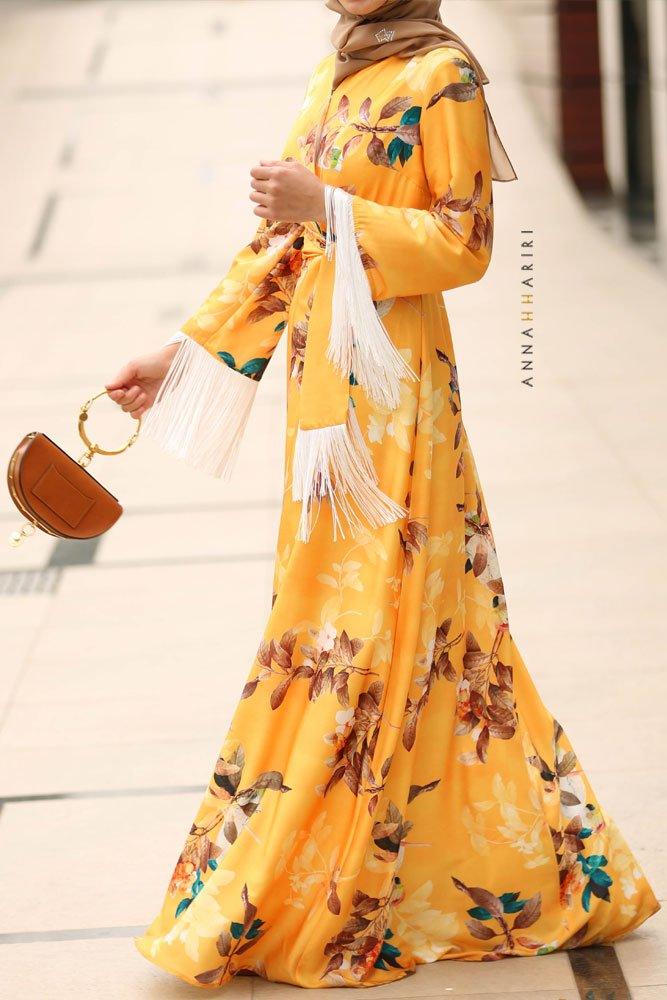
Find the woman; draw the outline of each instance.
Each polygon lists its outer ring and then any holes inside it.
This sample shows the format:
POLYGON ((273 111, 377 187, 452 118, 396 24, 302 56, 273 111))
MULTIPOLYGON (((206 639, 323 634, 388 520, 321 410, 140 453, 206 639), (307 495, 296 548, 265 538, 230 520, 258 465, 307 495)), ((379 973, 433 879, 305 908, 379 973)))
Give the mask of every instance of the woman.
POLYGON ((327 0, 340 17, 333 39, 336 50, 316 67, 281 161, 263 161, 251 171, 254 211, 262 220, 253 241, 238 254, 225 278, 182 329, 179 342, 129 364, 108 387, 119 406, 136 416, 147 412, 145 430, 169 450, 217 475, 230 469, 260 378, 284 330, 288 349, 286 492, 279 532, 272 611, 213 774, 171 878, 162 910, 137 944, 144 956, 188 982, 215 989, 239 973, 306 986, 370 986, 405 977, 419 964, 445 958, 485 961, 611 941, 645 921, 660 905, 617 828, 598 802, 566 735, 539 699, 509 630, 503 587, 489 522, 463 422, 450 331, 440 292, 481 279, 489 263, 492 239, 492 180, 516 177, 489 117, 481 84, 488 82, 473 55, 439 20, 437 0, 327 0))

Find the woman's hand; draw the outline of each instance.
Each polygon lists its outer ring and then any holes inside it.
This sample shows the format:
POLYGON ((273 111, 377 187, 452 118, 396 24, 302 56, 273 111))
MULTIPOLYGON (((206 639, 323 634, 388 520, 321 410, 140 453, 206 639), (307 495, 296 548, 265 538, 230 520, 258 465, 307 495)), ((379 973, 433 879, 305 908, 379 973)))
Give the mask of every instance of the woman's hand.
POLYGON ((156 395, 180 343, 166 345, 156 352, 144 355, 126 364, 110 382, 105 385, 110 398, 120 406, 122 410, 129 413, 133 418, 138 419, 153 405, 156 395))
POLYGON ((325 225, 325 214, 324 185, 308 168, 293 160, 266 161, 261 160, 259 165, 252 168, 250 172, 252 178, 250 199, 256 203, 254 214, 273 221, 302 222, 313 220, 325 225))

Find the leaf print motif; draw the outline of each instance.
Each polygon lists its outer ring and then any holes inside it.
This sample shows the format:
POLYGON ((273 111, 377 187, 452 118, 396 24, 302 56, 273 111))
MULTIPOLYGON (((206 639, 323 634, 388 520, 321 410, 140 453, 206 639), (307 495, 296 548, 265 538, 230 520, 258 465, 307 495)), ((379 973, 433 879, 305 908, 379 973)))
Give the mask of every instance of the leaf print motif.
POLYGON ((325 795, 337 784, 343 780, 355 796, 375 789, 376 781, 371 766, 382 719, 381 703, 384 684, 380 679, 372 682, 368 689, 360 694, 356 707, 350 710, 341 732, 335 732, 326 738, 334 747, 334 756, 327 760, 327 765, 332 769, 332 773, 321 793, 325 795))
POLYGON ((493 220, 491 203, 483 207, 480 203, 483 188, 482 175, 479 171, 475 174, 473 190, 470 196, 465 198, 454 197, 451 185, 445 193, 436 199, 432 207, 432 211, 451 231, 462 237, 465 228, 459 220, 468 215, 472 217, 472 225, 465 245, 472 251, 476 251, 483 247, 491 247, 493 238, 493 220))
POLYGON ((475 742, 475 753, 459 755, 459 760, 464 764, 483 763, 487 762, 490 739, 508 740, 515 735, 518 723, 514 698, 512 667, 501 662, 498 653, 500 642, 507 629, 499 624, 491 651, 487 653, 482 650, 471 631, 466 632, 466 649, 463 659, 463 672, 457 687, 457 723, 456 735, 470 734, 475 742))
POLYGON ((396 907, 392 921, 404 945, 409 948, 416 958, 424 962, 436 961, 447 953, 456 950, 454 940, 459 930, 459 922, 456 914, 442 912, 433 896, 435 887, 432 880, 425 882, 405 897, 396 907))
POLYGON ((507 624, 507 607, 494 538, 488 517, 480 492, 475 490, 475 508, 466 510, 465 517, 466 560, 465 571, 469 572, 487 588, 491 596, 491 605, 497 613, 501 624, 507 624))
MULTIPOLYGON (((449 402, 451 411, 454 416, 458 415, 461 409, 460 400, 460 393, 457 368, 455 364, 450 359, 445 351, 436 347, 436 353, 438 360, 445 364, 449 369, 450 376, 449 381, 449 387, 450 393, 449 402)), ((459 445, 455 442, 455 448, 459 445)))
POLYGON ((292 630, 286 630, 280 639, 262 640, 256 658, 260 668, 259 673, 245 684, 241 697, 245 699, 251 696, 261 682, 274 675, 280 676, 280 680, 276 688, 271 693, 271 707, 275 709, 281 704, 294 677, 292 658, 298 634, 292 630))
MULTIPOLYGON (((359 145, 365 135, 370 135, 366 151, 367 159, 375 165, 393 169, 398 164, 404 166, 412 155, 415 146, 421 145, 420 127, 421 107, 413 104, 413 98, 409 96, 397 96, 386 103, 380 111, 374 125, 371 120, 372 102, 368 96, 361 102, 356 117, 351 118, 351 107, 349 98, 344 94, 336 110, 322 125, 318 164, 326 169, 340 170, 345 157, 359 145), (356 130, 341 148, 339 137, 344 126, 356 130), (388 124, 388 120, 400 115, 399 122, 388 124), (389 144, 385 145, 385 136, 391 136, 389 144)), ((305 164, 312 163, 318 130, 312 129, 302 141, 305 164)))
POLYGON ((434 636, 428 672, 417 680, 423 690, 418 698, 408 697, 405 710, 405 719, 402 737, 403 746, 408 750, 412 749, 414 745, 419 717, 425 710, 432 690, 436 682, 443 677, 453 681, 456 677, 450 658, 450 650, 462 640, 462 633, 450 638, 451 619, 447 618, 439 625, 434 636))
POLYGON ((528 762, 537 769, 548 792, 557 792, 562 813, 570 818, 578 814, 582 820, 588 819, 588 811, 585 801, 586 789, 576 756, 572 750, 561 744, 565 735, 562 727, 558 721, 553 719, 553 759, 551 763, 546 762, 532 746, 532 752, 526 758, 528 762))
POLYGON ((537 922, 541 913, 541 892, 522 900, 519 892, 507 892, 498 897, 485 888, 468 886, 459 879, 452 877, 452 881, 457 889, 468 896, 475 905, 467 910, 470 919, 465 923, 474 938, 487 941, 499 936, 503 939, 481 958, 485 961, 501 959, 516 953, 516 945, 534 952, 543 947, 545 943, 514 933, 519 930, 524 930, 537 922), (509 922, 512 914, 517 915, 509 922), (492 926, 495 920, 498 926, 492 926))
POLYGON ((469 834, 471 846, 478 855, 491 859, 499 845, 507 846, 517 853, 525 869, 535 869, 551 863, 553 856, 552 840, 542 798, 532 785, 527 789, 521 788, 513 778, 507 777, 497 771, 491 782, 491 798, 470 802, 461 810, 461 819, 469 834))
POLYGON ((218 351, 217 356, 231 369, 255 381, 259 381, 268 363, 269 359, 264 357, 253 358, 237 367, 235 359, 229 352, 223 351, 218 351))
POLYGON ((375 165, 380 166, 390 167, 390 162, 389 155, 381 139, 377 136, 373 136, 370 141, 367 150, 368 159, 375 165))
POLYGON ((290 370, 290 377, 296 380, 299 385, 302 381, 308 330, 308 316, 303 319, 297 321, 294 325, 292 330, 291 345, 292 352, 290 370))
MULTIPOLYGON (((248 314, 248 323, 257 323, 272 315, 285 314, 292 298, 303 264, 302 250, 304 243, 303 235, 298 235, 287 252, 278 259, 273 267, 255 289, 253 296, 256 305, 248 314)), ((302 224, 277 222, 271 222, 259 233, 250 245, 255 253, 268 249, 277 238, 283 240, 295 232, 302 234, 304 228, 302 224)))
POLYGON ((586 841, 593 836, 596 831, 590 826, 585 826, 578 815, 570 821, 564 829, 551 831, 555 853, 558 861, 560 884, 560 900, 563 907, 571 907, 575 895, 581 894, 581 905, 585 911, 589 913, 591 895, 610 903, 611 897, 610 890, 613 884, 613 879, 605 869, 609 861, 604 854, 593 854, 585 855, 586 841))
POLYGON ((177 863, 171 881, 172 891, 184 891, 191 887, 192 895, 180 901, 176 911, 177 915, 190 905, 193 899, 203 887, 201 876, 208 869, 215 870, 219 860, 230 845, 234 843, 252 816, 259 810, 263 796, 268 789, 285 793, 292 790, 283 783, 283 775, 277 771, 266 771, 261 773, 249 784, 241 786, 246 757, 243 747, 240 743, 228 758, 219 756, 207 793, 212 804, 203 824, 193 824, 177 863), (223 846, 214 843, 218 836, 222 836, 223 846))
POLYGON ((416 519, 409 519, 405 526, 405 533, 399 528, 400 543, 404 553, 404 565, 406 573, 410 573, 414 565, 414 558, 428 541, 428 527, 416 519))
POLYGON ((343 874, 339 860, 340 844, 335 842, 334 826, 326 823, 327 813, 322 811, 311 826, 298 830, 292 830, 284 846, 282 855, 275 872, 276 877, 285 871, 289 877, 289 894, 284 904, 300 910, 311 909, 324 895, 328 911, 337 915, 342 911, 338 887, 343 883, 354 880, 360 875, 358 871, 343 874))
POLYGON ((374 856, 377 860, 395 865, 404 846, 405 840, 413 825, 412 821, 405 820, 397 806, 391 800, 387 805, 384 821, 375 821, 372 831, 372 837, 376 850, 374 856))
POLYGON ((331 938, 325 947, 324 954, 330 959, 321 977, 325 979, 342 966, 344 961, 349 962, 350 972, 355 980, 361 981, 368 971, 375 966, 385 968, 386 964, 378 965, 379 961, 400 968, 397 958, 401 955, 399 949, 384 947, 393 934, 387 932, 392 910, 404 898, 404 889, 399 876, 393 876, 388 890, 385 894, 375 897, 358 890, 353 894, 351 915, 341 932, 331 938))
POLYGON ((280 707, 292 683, 299 679, 308 679, 308 700, 314 701, 327 692, 335 694, 341 706, 349 707, 349 681, 352 675, 373 676, 377 673, 368 668, 359 666, 353 661, 364 645, 363 640, 349 636, 344 628, 339 634, 332 628, 324 628, 317 633, 316 645, 306 644, 301 645, 301 652, 304 657, 303 662, 296 664, 293 659, 298 634, 293 630, 286 631, 279 640, 262 641, 256 657, 259 667, 257 674, 245 684, 241 698, 248 698, 252 696, 260 684, 272 677, 278 677, 278 683, 273 689, 270 696, 270 707, 275 710, 280 707))
POLYGON ((437 787, 442 779, 438 778, 424 785, 412 784, 410 787, 408 797, 408 804, 420 795, 426 792, 431 791, 437 787))
POLYGON ((384 105, 378 116, 378 121, 382 121, 389 118, 393 117, 397 114, 402 114, 410 108, 412 104, 412 97, 403 97, 397 96, 384 105))
POLYGON ((242 920, 231 922, 228 930, 224 930, 217 939, 216 945, 219 955, 225 960, 217 967, 199 974, 195 976, 196 981, 202 985, 213 985, 220 986, 226 978, 239 972, 239 967, 234 967, 234 959, 247 951, 255 945, 265 931, 263 920, 257 917, 257 907, 249 901, 247 884, 244 884, 241 894, 244 910, 242 920))
POLYGON ((352 674, 371 675, 376 672, 356 666, 353 660, 364 646, 363 640, 356 638, 350 638, 344 629, 339 635, 335 635, 332 645, 315 646, 303 645, 302 651, 306 657, 302 670, 302 676, 309 678, 309 697, 311 701, 316 699, 326 690, 335 693, 341 706, 349 707, 348 683, 352 674))
POLYGON ((449 99, 459 102, 464 102, 474 100, 480 88, 479 82, 474 69, 471 64, 461 58, 456 58, 451 61, 458 66, 461 79, 461 83, 449 83, 430 98, 427 109, 432 107, 443 99, 449 99))

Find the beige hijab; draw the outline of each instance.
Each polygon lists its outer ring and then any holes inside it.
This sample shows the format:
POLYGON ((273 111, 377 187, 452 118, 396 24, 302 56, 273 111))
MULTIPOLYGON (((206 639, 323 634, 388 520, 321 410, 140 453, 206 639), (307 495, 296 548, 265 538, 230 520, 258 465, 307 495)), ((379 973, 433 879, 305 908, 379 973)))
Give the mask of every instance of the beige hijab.
MULTIPOLYGON (((446 45, 460 49, 472 65, 480 86, 489 82, 483 68, 461 38, 443 24, 440 15, 440 0, 389 0, 371 14, 359 16, 347 12, 339 0, 327 0, 326 6, 340 15, 339 20, 331 35, 332 42, 337 52, 332 89, 336 88, 347 76, 377 61, 396 55, 408 58, 446 45)), ((493 180, 510 181, 517 179, 517 175, 499 137, 485 99, 487 127, 492 166, 493 180)))

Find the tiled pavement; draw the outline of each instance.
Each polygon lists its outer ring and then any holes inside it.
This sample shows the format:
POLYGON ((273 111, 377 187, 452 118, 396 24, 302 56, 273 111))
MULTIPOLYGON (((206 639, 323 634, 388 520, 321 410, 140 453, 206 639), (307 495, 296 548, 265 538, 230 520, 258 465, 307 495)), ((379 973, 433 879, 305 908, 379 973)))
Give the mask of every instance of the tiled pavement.
MULTIPOLYGON (((122 500, 127 514, 97 546, 63 546, 38 537, 19 550, 0 549, 0 884, 0 998, 177 998, 201 995, 153 968, 135 952, 129 936, 151 919, 246 675, 270 601, 272 560, 281 490, 283 357, 275 359, 262 385, 234 479, 224 485, 189 470, 142 441, 122 459, 96 461, 94 470, 122 500)), ((448 0, 447 19, 472 43, 492 79, 489 97, 521 178, 519 184, 497 188, 495 260, 482 284, 449 295, 468 426, 497 536, 515 635, 546 703, 564 723, 605 805, 616 818, 662 899, 666 892, 664 751, 665 645, 663 641, 667 479, 662 438, 665 285, 650 265, 602 237, 578 203, 524 102, 499 3, 448 0), (521 386, 521 229, 535 231, 535 388, 521 386)), ((28 429, 40 428, 77 454, 76 408, 130 356, 161 342, 201 300, 254 229, 246 172, 257 158, 278 155, 312 63, 326 51, 328 19, 317 0, 61 0, 0 6, 0 203, 1 455, 28 429)), ((391 998, 460 996, 658 1000, 667 996, 666 928, 663 911, 615 948, 584 956, 588 972, 564 954, 497 964, 439 963, 379 993, 391 998)), ((244 980, 224 988, 228 997, 296 997, 289 987, 244 980)), ((119 441, 127 427, 120 414, 100 406, 98 432, 119 441)), ((4 499, 0 525, 8 533, 18 520, 4 499)))

